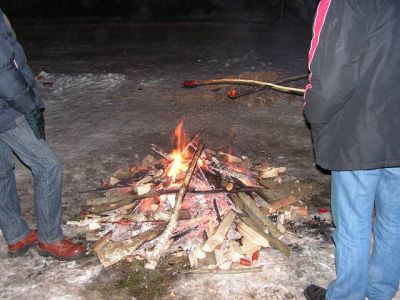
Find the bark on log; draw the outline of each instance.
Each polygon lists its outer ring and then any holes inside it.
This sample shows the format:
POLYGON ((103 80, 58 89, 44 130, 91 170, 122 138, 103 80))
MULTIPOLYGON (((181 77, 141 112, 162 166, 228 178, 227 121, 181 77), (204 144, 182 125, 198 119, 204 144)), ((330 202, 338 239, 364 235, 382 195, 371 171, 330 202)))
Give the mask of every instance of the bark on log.
POLYGON ((204 145, 200 144, 191 162, 179 191, 176 196, 176 201, 171 218, 165 230, 162 234, 159 242, 156 246, 151 255, 148 262, 145 267, 149 269, 155 269, 161 256, 165 253, 168 241, 172 236, 177 224, 178 215, 184 198, 193 174, 195 169, 197 165, 198 160, 204 149, 204 145))
POLYGON ((110 241, 112 234, 110 231, 109 233, 108 233, 102 237, 97 241, 95 243, 92 249, 92 251, 96 252, 97 253, 99 251, 110 241))
POLYGON ((104 267, 108 267, 124 259, 129 256, 137 249, 142 245, 147 242, 156 238, 163 232, 166 226, 165 224, 162 224, 148 231, 138 235, 130 239, 116 242, 110 241, 98 250, 98 248, 94 249, 98 256, 100 261, 104 267))

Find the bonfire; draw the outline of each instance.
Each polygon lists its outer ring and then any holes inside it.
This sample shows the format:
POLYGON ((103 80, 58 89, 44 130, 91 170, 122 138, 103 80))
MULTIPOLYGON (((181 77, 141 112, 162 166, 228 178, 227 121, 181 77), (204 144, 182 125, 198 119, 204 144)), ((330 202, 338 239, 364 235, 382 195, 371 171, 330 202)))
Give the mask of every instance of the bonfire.
POLYGON ((273 199, 263 180, 273 180, 280 183, 287 170, 283 167, 272 167, 265 163, 253 165, 247 157, 224 152, 216 152, 205 147, 200 140, 203 131, 196 132, 189 140, 183 130, 183 121, 175 129, 174 141, 175 147, 169 154, 155 145, 150 146, 160 159, 148 154, 140 165, 133 165, 126 169, 117 170, 110 179, 102 181, 99 189, 86 200, 87 209, 82 212, 83 220, 68 222, 84 231, 88 241, 95 241, 93 249, 105 268, 127 259, 146 259, 146 268, 155 269, 160 258, 183 250, 187 254, 192 268, 198 270, 236 271, 250 269, 256 265, 260 249, 264 247, 273 247, 286 256, 290 257, 290 248, 280 240, 284 233, 284 220, 295 215, 304 215, 304 205, 295 197, 290 195, 280 199, 273 199))

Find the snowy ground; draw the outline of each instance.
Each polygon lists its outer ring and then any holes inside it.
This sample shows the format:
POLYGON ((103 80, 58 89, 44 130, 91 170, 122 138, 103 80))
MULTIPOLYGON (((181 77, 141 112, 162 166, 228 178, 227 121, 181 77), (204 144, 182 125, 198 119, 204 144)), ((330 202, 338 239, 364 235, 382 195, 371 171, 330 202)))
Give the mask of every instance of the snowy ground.
MULTIPOLYGON (((39 87, 47 102, 46 121, 48 142, 64 163, 63 222, 75 217, 81 209, 85 198, 79 191, 96 188, 100 179, 108 177, 117 169, 139 161, 150 152, 149 147, 152 142, 165 149, 169 149, 169 138, 178 121, 184 117, 189 134, 205 127, 204 140, 209 147, 215 149, 231 149, 238 154, 246 155, 254 161, 268 161, 274 165, 287 167, 289 175, 314 186, 315 195, 309 203, 326 208, 329 204, 329 176, 315 169, 310 136, 301 111, 301 98, 282 94, 273 102, 267 93, 232 101, 223 96, 223 91, 182 91, 179 84, 186 79, 215 78, 249 72, 274 72, 282 77, 306 73, 306 55, 310 37, 308 28, 300 24, 277 25, 262 23, 227 24, 219 23, 135 24, 111 23, 106 25, 96 24, 16 24, 16 30, 35 72, 47 71, 53 84, 39 87)), ((171 281, 164 298, 193 299, 303 299, 302 290, 309 282, 325 285, 334 277, 333 246, 329 238, 329 230, 323 234, 311 229, 303 228, 287 235, 285 239, 293 248, 293 255, 288 261, 275 250, 264 250, 260 262, 264 267, 264 273, 233 275, 180 275, 171 281)), ((64 263, 42 258, 32 249, 23 258, 9 259, 6 254, 6 244, 0 238, 0 299, 90 299, 86 290, 96 291, 97 287, 110 283, 123 276, 116 266, 112 271, 104 271, 95 257, 75 262, 64 263)), ((33 192, 30 171, 17 162, 16 170, 19 192, 24 216, 30 225, 34 228, 33 192)), ((142 300, 141 294, 109 295, 94 293, 99 296, 91 299, 129 299, 133 296, 142 300)), ((65 228, 66 235, 75 235, 69 229, 65 228)))

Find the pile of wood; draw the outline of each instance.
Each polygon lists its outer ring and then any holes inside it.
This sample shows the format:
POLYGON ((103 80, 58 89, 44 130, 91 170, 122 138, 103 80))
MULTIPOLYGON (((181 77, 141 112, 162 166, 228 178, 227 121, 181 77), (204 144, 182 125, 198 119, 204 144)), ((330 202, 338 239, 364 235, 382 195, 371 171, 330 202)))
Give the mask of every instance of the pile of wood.
POLYGON ((260 248, 273 247, 289 258, 291 249, 281 241, 285 229, 283 225, 285 220, 307 215, 307 208, 292 194, 279 197, 269 187, 269 182, 283 183, 282 176, 287 169, 272 167, 267 164, 253 165, 247 157, 240 157, 221 152, 217 153, 204 147, 200 142, 198 133, 191 140, 184 149, 187 158, 184 162, 185 170, 179 173, 174 180, 167 174, 174 158, 152 144, 152 148, 161 158, 147 156, 140 165, 116 171, 110 179, 102 182, 102 187, 91 194, 86 201, 87 208, 84 212, 81 220, 68 222, 86 234, 86 240, 95 241, 93 250, 98 256, 105 268, 125 259, 147 259, 146 267, 153 270, 162 256, 169 255, 177 251, 185 251, 188 255, 192 268, 204 270, 229 270, 248 267, 257 263, 260 248))

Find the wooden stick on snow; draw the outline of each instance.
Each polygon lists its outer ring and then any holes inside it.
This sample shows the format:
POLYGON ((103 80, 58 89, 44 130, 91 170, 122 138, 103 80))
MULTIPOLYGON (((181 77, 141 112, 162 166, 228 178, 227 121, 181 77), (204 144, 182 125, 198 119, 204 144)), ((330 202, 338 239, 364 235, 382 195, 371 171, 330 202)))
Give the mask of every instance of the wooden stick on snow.
POLYGON ((237 79, 213 79, 215 80, 193 81, 187 81, 183 82, 183 86, 192 88, 197 86, 217 84, 229 84, 248 85, 255 86, 268 87, 274 90, 289 93, 293 93, 301 95, 305 94, 304 93, 304 89, 288 87, 272 83, 253 80, 237 79))
POLYGON ((198 161, 204 149, 204 145, 200 144, 191 162, 179 191, 176 196, 176 200, 172 215, 170 220, 166 228, 159 238, 159 241, 152 253, 145 268, 150 269, 155 269, 157 265, 159 260, 165 251, 167 250, 168 242, 172 236, 177 225, 178 215, 184 198, 187 190, 198 161))

